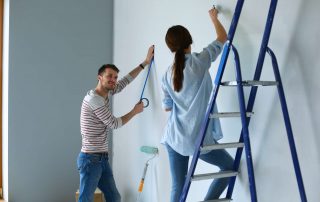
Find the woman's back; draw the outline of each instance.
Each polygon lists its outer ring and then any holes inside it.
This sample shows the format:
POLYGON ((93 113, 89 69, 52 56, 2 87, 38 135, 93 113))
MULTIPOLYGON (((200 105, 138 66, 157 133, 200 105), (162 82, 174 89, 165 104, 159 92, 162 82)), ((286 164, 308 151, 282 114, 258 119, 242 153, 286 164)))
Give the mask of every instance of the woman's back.
MULTIPOLYGON (((185 54, 185 62, 183 72, 182 88, 178 92, 174 90, 173 77, 174 75, 173 66, 169 67, 162 80, 162 87, 164 95, 163 106, 166 109, 171 109, 171 114, 167 126, 163 140, 178 152, 183 155, 192 155, 196 138, 200 130, 201 124, 203 120, 212 89, 212 81, 208 71, 211 65, 211 62, 214 61, 221 51, 223 44, 218 41, 214 41, 205 48, 199 53, 185 54)), ((221 130, 219 121, 216 119, 217 123, 211 121, 208 127, 206 136, 205 143, 210 144, 214 143, 214 139, 221 139, 221 130)))

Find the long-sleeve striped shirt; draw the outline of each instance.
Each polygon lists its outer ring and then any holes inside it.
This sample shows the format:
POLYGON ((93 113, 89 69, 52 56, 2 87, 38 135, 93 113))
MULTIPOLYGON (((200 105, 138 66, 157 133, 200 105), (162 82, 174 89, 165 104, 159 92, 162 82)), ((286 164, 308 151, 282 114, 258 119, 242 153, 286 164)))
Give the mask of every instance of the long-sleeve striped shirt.
POLYGON ((111 109, 110 100, 112 95, 118 93, 133 80, 133 77, 128 74, 125 77, 118 81, 116 86, 114 90, 110 91, 106 99, 95 92, 95 90, 90 90, 84 98, 82 103, 80 119, 80 124, 82 139, 82 145, 81 152, 92 153, 104 152, 108 152, 108 141, 107 134, 108 130, 114 129, 118 128, 122 126, 122 122, 121 117, 117 118, 112 114, 111 109))

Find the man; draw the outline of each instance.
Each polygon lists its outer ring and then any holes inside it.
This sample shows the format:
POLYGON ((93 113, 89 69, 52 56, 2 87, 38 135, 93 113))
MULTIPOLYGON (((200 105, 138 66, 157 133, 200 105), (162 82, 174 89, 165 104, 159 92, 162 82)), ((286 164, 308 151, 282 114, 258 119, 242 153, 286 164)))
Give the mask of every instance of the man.
POLYGON ((139 66, 135 68, 126 76, 117 82, 119 69, 115 65, 109 64, 103 65, 98 71, 98 83, 95 89, 89 91, 85 97, 82 104, 80 122, 82 138, 82 148, 77 160, 77 163, 80 175, 79 202, 93 202, 94 192, 97 187, 104 193, 105 199, 108 202, 121 202, 121 197, 116 187, 111 168, 108 161, 108 144, 107 131, 109 130, 118 128, 124 125, 136 115, 143 111, 143 103, 141 102, 137 103, 132 110, 123 116, 118 118, 114 117, 110 109, 110 96, 119 92, 125 87, 143 70, 146 65, 150 64, 151 60, 153 56, 154 46, 151 46, 148 51, 146 58, 139 66))

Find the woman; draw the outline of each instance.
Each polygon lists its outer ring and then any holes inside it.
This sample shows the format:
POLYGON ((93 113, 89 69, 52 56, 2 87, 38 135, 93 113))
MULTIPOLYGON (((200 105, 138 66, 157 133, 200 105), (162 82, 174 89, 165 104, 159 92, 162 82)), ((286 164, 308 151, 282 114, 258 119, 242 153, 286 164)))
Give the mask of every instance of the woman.
MULTIPOLYGON (((220 22, 217 17, 217 10, 214 8, 209 11, 210 17, 216 31, 217 39, 210 44, 199 53, 191 53, 192 38, 187 29, 180 25, 174 26, 168 29, 165 39, 168 47, 175 55, 173 63, 166 72, 162 80, 162 88, 164 96, 162 104, 165 111, 170 111, 170 115, 162 141, 166 146, 168 151, 172 181, 171 202, 178 202, 181 194, 188 169, 188 162, 189 158, 194 152, 196 139, 199 133, 201 125, 203 121, 212 88, 212 81, 208 71, 212 63, 221 52, 223 45, 227 39, 226 31, 220 22)), ((224 150, 216 150, 205 153, 201 153, 200 158, 206 162, 217 166, 222 170, 232 170, 233 166, 233 158, 224 150)), ((219 120, 210 120, 204 141, 204 145, 216 144, 218 139, 222 138, 222 133, 219 120)), ((213 181, 204 200, 218 199, 228 184, 229 178, 222 178, 213 181)))

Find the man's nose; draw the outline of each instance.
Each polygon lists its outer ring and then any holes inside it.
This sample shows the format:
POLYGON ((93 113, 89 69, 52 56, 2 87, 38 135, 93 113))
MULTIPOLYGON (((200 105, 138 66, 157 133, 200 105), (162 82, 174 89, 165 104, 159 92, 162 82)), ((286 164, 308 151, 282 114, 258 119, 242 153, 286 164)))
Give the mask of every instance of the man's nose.
POLYGON ((115 78, 111 78, 111 81, 114 82, 117 80, 115 78))

